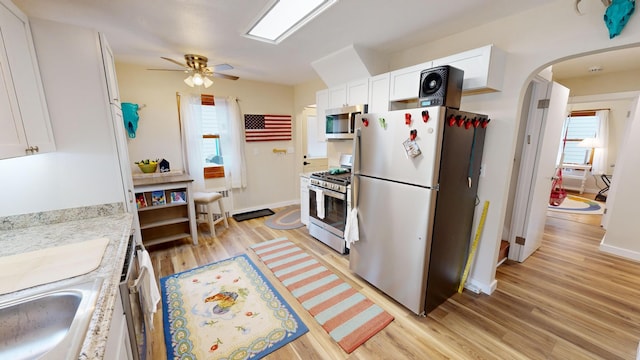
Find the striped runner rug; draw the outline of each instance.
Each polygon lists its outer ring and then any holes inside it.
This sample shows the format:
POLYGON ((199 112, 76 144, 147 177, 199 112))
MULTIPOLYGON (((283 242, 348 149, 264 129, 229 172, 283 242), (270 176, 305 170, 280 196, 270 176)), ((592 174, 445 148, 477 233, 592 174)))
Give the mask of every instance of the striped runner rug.
POLYGON ((350 353, 390 323, 394 318, 381 308, 349 285, 307 253, 286 238, 282 237, 252 246, 253 250, 274 274, 297 299, 303 306, 339 345, 345 352, 350 353))

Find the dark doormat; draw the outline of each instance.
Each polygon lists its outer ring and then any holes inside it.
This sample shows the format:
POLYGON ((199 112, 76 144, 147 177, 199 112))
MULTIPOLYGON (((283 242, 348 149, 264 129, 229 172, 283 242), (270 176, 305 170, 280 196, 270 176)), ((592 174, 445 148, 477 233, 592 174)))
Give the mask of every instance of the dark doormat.
POLYGON ((260 210, 252 211, 233 215, 234 220, 238 221, 238 222, 251 219, 267 216, 273 215, 274 213, 272 210, 268 209, 262 209, 260 210))

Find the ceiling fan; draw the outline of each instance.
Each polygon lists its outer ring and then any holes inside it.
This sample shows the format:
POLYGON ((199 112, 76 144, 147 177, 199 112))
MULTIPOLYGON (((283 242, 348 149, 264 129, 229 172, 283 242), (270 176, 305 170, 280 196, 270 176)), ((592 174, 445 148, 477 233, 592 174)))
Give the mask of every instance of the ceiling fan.
POLYGON ((233 66, 226 64, 220 64, 212 66, 207 66, 208 58, 202 55, 190 54, 184 54, 185 63, 166 57, 160 57, 163 59, 178 65, 184 69, 148 69, 151 70, 174 71, 183 71, 190 75, 184 80, 186 84, 192 87, 203 85, 207 88, 213 84, 213 83, 209 77, 223 78, 225 79, 236 80, 240 77, 220 73, 217 71, 233 70, 233 66))

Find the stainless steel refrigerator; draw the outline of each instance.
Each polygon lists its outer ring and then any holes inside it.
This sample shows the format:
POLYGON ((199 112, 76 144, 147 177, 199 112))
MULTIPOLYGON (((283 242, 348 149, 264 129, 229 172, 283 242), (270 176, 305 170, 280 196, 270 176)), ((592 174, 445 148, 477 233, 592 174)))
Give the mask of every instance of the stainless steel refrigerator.
POLYGON ((359 239, 350 245, 350 269, 416 314, 427 314, 457 291, 469 248, 480 170, 485 133, 489 120, 487 116, 441 107, 429 107, 358 115, 353 146, 352 204, 357 210, 359 239))

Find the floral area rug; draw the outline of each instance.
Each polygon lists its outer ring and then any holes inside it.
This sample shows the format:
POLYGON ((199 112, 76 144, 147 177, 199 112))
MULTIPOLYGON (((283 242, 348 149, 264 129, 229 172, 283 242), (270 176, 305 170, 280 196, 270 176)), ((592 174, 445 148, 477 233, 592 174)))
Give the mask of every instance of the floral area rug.
POLYGON ((307 332, 307 327, 245 254, 165 277, 160 279, 163 307, 163 324, 168 359, 237 359, 260 358, 276 350, 307 332))

